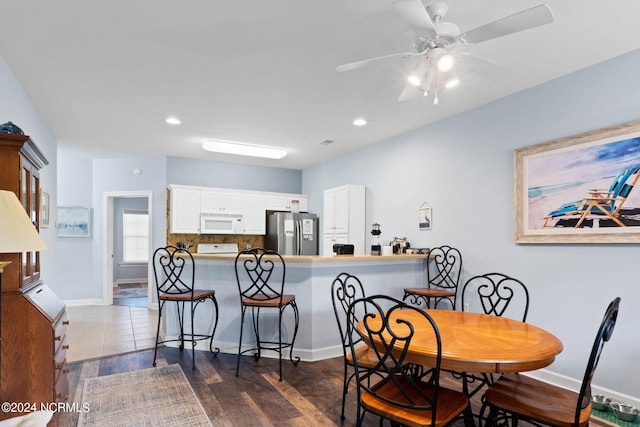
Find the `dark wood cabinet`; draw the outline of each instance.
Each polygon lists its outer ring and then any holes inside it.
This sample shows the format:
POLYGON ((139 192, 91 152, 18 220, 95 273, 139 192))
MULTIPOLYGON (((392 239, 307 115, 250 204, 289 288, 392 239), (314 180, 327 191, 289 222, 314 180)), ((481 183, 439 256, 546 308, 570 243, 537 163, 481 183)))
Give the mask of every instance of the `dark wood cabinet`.
MULTIPOLYGON (((0 261, 11 261, 3 269, 2 278, 0 332, 0 400, 4 402, 27 402, 37 404, 67 401, 68 387, 66 357, 67 342, 66 337, 67 322, 64 302, 43 282, 40 272, 40 252, 24 252, 11 254, 0 254, 0 261)), ((12 191, 16 193, 35 226, 39 229, 40 219, 40 181, 39 170, 49 162, 27 135, 0 134, 0 189, 12 191)), ((0 413, 0 419, 19 414, 0 413)))

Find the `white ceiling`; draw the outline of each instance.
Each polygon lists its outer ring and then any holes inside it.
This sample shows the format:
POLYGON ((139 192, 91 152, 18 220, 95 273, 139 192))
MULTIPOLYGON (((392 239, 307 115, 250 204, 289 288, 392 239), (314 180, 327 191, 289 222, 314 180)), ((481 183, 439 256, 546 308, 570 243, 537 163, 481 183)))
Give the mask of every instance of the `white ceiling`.
MULTIPOLYGON (((556 22, 469 47, 465 50, 513 70, 509 78, 493 79, 466 73, 460 86, 440 94, 437 107, 430 96, 402 102, 396 101, 405 83, 406 61, 396 58, 344 73, 335 72, 337 65, 371 57, 406 51, 413 47, 413 33, 392 9, 390 0, 249 0, 239 1, 111 0, 3 0, 0 30, 0 52, 63 147, 96 157, 151 156, 178 156, 300 169, 323 162, 367 145, 481 105, 640 47, 640 1, 630 0, 607 2, 588 0, 548 0, 556 22), (283 148, 290 152, 282 160, 260 160, 203 152, 201 145, 208 137, 283 148), (167 116, 178 116, 184 123, 176 127, 163 122, 167 116), (352 124, 354 117, 366 117, 368 126, 356 129, 352 124), (334 140, 332 145, 320 145, 324 139, 334 140)), ((456 23, 464 31, 541 3, 537 0, 448 0, 449 11, 444 20, 456 23)))

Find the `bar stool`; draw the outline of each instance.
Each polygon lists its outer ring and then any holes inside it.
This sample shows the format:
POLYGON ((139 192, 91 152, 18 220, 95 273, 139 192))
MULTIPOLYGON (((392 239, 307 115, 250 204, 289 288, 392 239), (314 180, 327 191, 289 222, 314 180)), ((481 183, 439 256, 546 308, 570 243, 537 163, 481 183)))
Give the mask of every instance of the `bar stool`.
POLYGON ((299 325, 299 315, 294 295, 284 293, 286 269, 284 261, 281 255, 275 251, 262 248, 254 248, 239 252, 235 260, 235 270, 241 305, 241 322, 236 371, 236 376, 239 375, 240 356, 244 353, 255 351, 254 355, 255 361, 260 359, 262 350, 271 350, 279 353, 279 381, 282 381, 282 354, 284 350, 289 349, 289 358, 295 366, 300 361, 299 357, 293 358, 293 348, 299 325), (278 341, 261 339, 260 322, 260 309, 278 310, 278 341), (245 314, 250 306, 256 343, 256 348, 242 350, 242 343, 245 314), (290 341, 283 342, 282 335, 282 325, 283 313, 290 306, 294 315, 294 330, 290 341))
POLYGON ((158 323, 154 353, 153 366, 156 367, 156 361, 158 345, 170 342, 180 342, 179 349, 184 350, 184 341, 190 341, 192 345, 192 369, 195 370, 195 350, 197 342, 203 340, 209 340, 209 351, 215 355, 219 352, 219 348, 213 348, 213 337, 217 327, 219 310, 214 290, 202 290, 194 288, 195 272, 195 263, 192 255, 188 250, 172 246, 157 248, 153 256, 153 267, 159 307, 158 323), (160 330, 163 310, 166 302, 176 302, 178 322, 180 332, 177 338, 160 340, 160 330), (195 311, 199 304, 210 300, 213 304, 215 316, 211 333, 196 334, 194 328, 195 311), (186 309, 190 317, 190 332, 185 332, 184 326, 186 309))
POLYGON ((462 258, 458 249, 446 245, 434 248, 429 253, 429 259, 433 261, 433 268, 427 267, 427 286, 423 288, 405 288, 404 293, 403 300, 420 307, 424 302, 425 308, 430 308, 431 299, 434 299, 433 308, 437 308, 439 303, 446 299, 450 304, 452 309, 455 311, 457 290, 462 268, 462 258))

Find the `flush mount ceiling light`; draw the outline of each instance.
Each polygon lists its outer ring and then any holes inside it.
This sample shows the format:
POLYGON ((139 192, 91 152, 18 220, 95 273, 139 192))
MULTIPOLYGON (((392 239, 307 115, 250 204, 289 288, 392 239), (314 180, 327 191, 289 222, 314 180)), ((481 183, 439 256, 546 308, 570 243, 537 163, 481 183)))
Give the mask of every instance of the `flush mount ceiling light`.
POLYGON ((363 126, 367 124, 367 122, 365 119, 361 118, 358 118, 354 120, 353 123, 354 126, 363 126))
POLYGON ((202 148, 207 151, 229 154, 276 159, 280 159, 286 156, 287 152, 283 150, 270 147, 252 145, 227 141, 213 140, 208 140, 203 143, 202 148))
POLYGON ((175 117, 169 117, 165 119, 166 123, 174 125, 178 125, 181 124, 181 120, 175 117))

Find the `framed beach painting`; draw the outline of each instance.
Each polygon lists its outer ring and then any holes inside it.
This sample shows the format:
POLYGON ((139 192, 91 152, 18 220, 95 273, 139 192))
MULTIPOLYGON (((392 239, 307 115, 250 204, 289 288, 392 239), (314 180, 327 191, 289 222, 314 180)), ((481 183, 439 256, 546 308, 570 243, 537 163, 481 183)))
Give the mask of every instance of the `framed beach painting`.
POLYGON ((91 237, 91 208, 87 207, 73 206, 57 206, 57 237, 91 237))
POLYGON ((640 120, 629 123, 522 148, 515 150, 515 243, 640 243, 640 181, 640 120))

